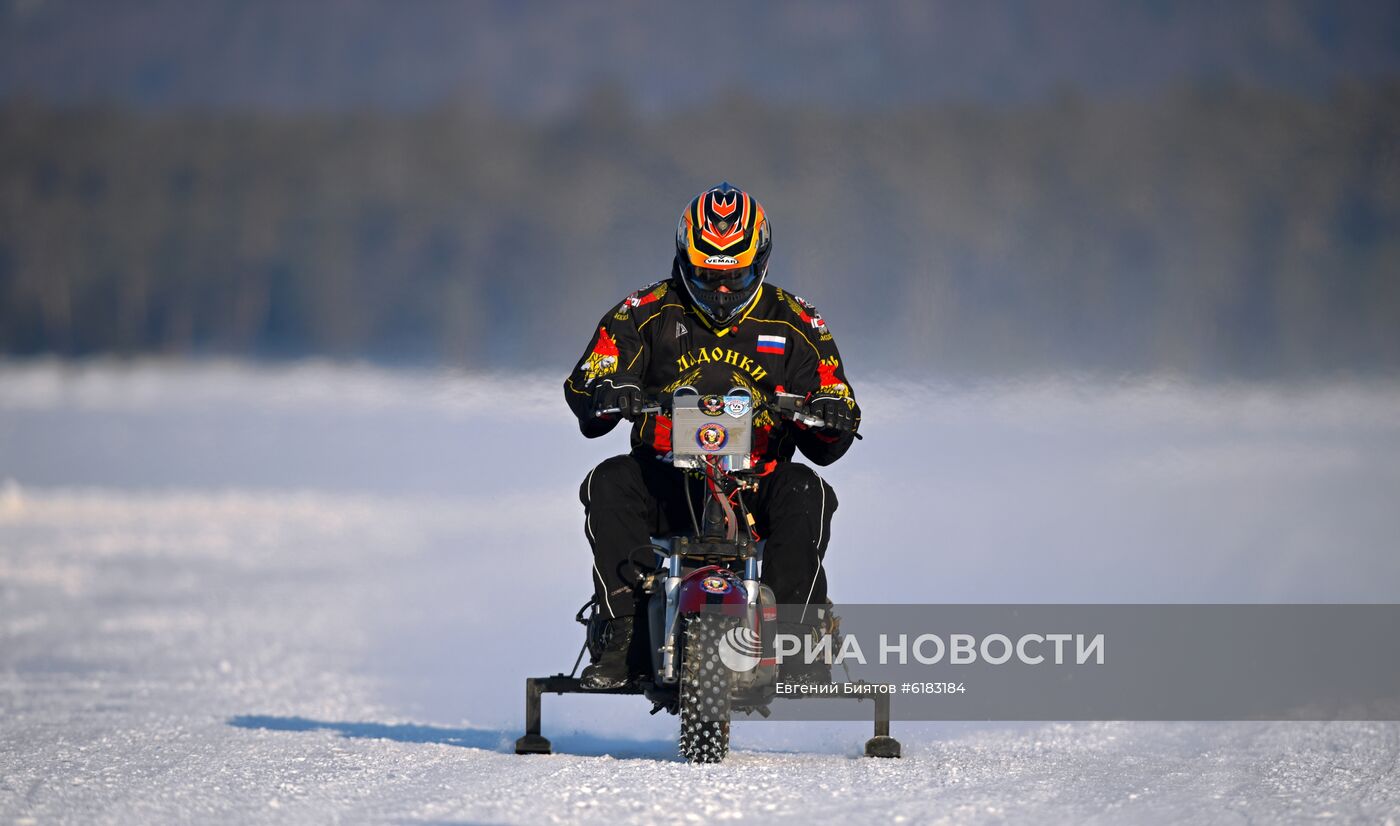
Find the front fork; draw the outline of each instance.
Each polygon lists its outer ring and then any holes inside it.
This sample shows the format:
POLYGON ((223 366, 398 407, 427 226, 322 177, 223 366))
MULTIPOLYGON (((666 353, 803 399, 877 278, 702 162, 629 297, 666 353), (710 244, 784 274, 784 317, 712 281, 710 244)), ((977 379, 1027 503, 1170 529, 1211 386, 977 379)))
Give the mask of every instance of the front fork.
POLYGON ((756 635, 759 630, 759 618, 760 588, 757 556, 751 555, 745 561, 744 575, 743 582, 746 592, 747 605, 746 610, 746 624, 756 635))
POLYGON ((669 684, 677 682, 676 667, 676 625, 680 587, 682 582, 681 569, 681 559, 679 555, 667 556, 667 575, 664 586, 665 606, 664 632, 662 650, 662 681, 669 684))

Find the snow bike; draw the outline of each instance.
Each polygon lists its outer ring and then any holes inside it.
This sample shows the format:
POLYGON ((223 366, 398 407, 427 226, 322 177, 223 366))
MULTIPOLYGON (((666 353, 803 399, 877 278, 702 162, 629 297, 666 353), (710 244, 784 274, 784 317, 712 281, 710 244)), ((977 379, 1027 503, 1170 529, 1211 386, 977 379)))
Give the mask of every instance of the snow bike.
MULTIPOLYGON (((673 466, 704 478, 705 504, 698 515, 688 494, 692 531, 654 539, 633 552, 639 610, 634 622, 632 669, 643 676, 617 689, 586 689, 574 675, 586 650, 596 656, 602 650, 605 620, 592 599, 580 609, 575 619, 587 628, 585 643, 570 673, 526 679, 526 733, 516 741, 516 754, 548 754, 552 745, 541 733, 542 694, 643 694, 653 703, 652 714, 663 710, 680 716, 679 751, 688 762, 721 762, 728 753, 731 716, 736 713, 769 715, 783 666, 770 656, 778 609, 771 589, 761 583, 762 544, 751 531, 752 521, 742 496, 759 482, 750 451, 754 418, 764 414, 791 419, 810 427, 822 427, 823 421, 804 412, 801 397, 780 393, 773 404, 755 404, 749 391, 737 387, 724 395, 704 395, 687 386, 648 405, 645 412, 669 414, 672 418, 673 466)), ((874 735, 865 745, 866 756, 900 757, 900 744, 890 735, 889 695, 876 692, 863 698, 874 702, 874 735)), ((838 694, 802 694, 804 698, 852 699, 838 694)))

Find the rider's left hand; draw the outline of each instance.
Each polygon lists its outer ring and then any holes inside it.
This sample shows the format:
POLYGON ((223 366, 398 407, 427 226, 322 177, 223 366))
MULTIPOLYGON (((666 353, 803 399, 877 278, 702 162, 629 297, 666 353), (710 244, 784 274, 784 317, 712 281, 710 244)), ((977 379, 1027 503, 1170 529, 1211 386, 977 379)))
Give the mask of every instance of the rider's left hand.
POLYGON ((829 396, 816 396, 807 403, 806 412, 823 420, 825 429, 839 433, 855 433, 859 423, 859 407, 851 398, 829 396))

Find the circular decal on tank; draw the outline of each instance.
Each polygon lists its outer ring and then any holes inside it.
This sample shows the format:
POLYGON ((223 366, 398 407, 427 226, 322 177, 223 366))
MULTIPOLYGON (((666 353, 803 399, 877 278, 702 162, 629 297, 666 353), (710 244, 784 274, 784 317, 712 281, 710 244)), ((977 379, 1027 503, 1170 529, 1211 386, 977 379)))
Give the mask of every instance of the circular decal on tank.
POLYGON ((702 397, 699 402, 699 408, 705 415, 714 417, 722 415, 725 411, 726 405, 726 398, 716 395, 708 395, 702 397))
POLYGON ((724 447, 728 439, 728 433, 724 427, 716 423, 708 423, 698 429, 696 436, 697 445, 703 450, 709 452, 718 451, 724 447))
POLYGON ((711 576, 703 579, 701 583, 701 588, 709 593, 720 594, 726 593, 732 589, 731 585, 726 579, 716 576, 711 576))

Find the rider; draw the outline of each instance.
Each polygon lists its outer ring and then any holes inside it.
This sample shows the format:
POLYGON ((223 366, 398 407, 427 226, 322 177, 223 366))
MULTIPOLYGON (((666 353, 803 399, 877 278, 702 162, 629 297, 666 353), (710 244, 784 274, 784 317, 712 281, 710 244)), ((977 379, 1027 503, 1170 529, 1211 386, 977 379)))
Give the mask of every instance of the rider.
POLYGON ((631 453, 604 460, 585 478, 579 493, 586 512, 585 533, 593 548, 595 600, 608 621, 602 655, 582 673, 585 688, 615 688, 627 684, 635 601, 630 553, 655 537, 692 526, 686 489, 701 502, 700 484, 669 464, 671 429, 668 417, 641 412, 646 400, 689 384, 703 394, 722 394, 736 386, 748 389, 760 405, 781 391, 806 397, 808 410, 827 425, 817 430, 763 412, 755 417, 753 455, 762 475, 756 492, 745 499, 765 540, 763 577, 780 605, 802 605, 800 633, 821 623, 828 603, 822 562, 837 501, 832 488, 806 465, 791 460, 796 450, 822 467, 839 459, 851 445, 861 418, 837 349, 822 316, 806 300, 765 281, 771 246, 770 226, 763 208, 751 195, 724 182, 692 199, 679 220, 671 277, 636 291, 603 316, 581 361, 565 382, 565 397, 587 438, 609 433, 622 417, 631 421, 631 453))

